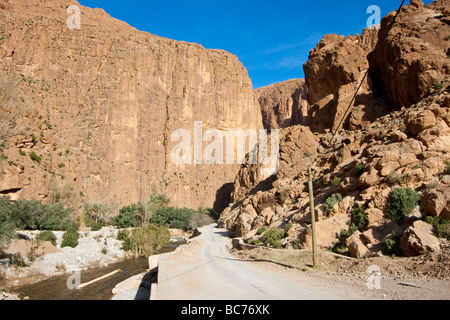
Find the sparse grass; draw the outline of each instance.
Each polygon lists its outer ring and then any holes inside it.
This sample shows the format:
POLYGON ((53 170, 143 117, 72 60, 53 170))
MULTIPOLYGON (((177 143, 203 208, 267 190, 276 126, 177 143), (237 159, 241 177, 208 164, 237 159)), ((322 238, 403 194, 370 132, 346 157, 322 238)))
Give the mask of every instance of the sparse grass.
POLYGON ((400 246, 400 242, 401 236, 398 235, 394 232, 391 236, 391 238, 387 239, 384 245, 383 250, 383 254, 391 256, 393 255, 398 256, 402 256, 402 252, 400 246))
POLYGON ((331 180, 331 184, 335 186, 337 186, 342 182, 342 178, 340 177, 335 177, 331 180))
POLYGON ((323 208, 326 213, 328 213, 332 212, 335 206, 341 201, 342 201, 342 195, 338 193, 330 196, 326 199, 323 205, 323 208))
POLYGON ((441 218, 433 216, 428 216, 424 218, 424 221, 432 225, 433 225, 435 234, 438 238, 444 238, 448 240, 450 240, 450 221, 446 220, 442 220, 441 218))
POLYGON ((365 165, 363 163, 359 162, 355 165, 355 172, 358 177, 362 175, 364 173, 365 169, 365 165))
POLYGON ((438 83, 434 83, 433 86, 435 90, 438 90, 442 88, 442 83, 440 82, 436 82, 438 83))
POLYGON ((42 156, 38 156, 33 150, 33 152, 29 154, 31 160, 35 161, 39 163, 41 162, 42 158, 42 156))
POLYGON ((396 172, 394 171, 390 173, 389 174, 386 178, 386 182, 389 186, 400 185, 403 181, 403 177, 399 174, 396 172))
POLYGON ((281 241, 285 236, 285 231, 280 229, 274 228, 272 228, 264 234, 264 240, 266 243, 270 243, 271 246, 275 248, 281 248, 281 241))

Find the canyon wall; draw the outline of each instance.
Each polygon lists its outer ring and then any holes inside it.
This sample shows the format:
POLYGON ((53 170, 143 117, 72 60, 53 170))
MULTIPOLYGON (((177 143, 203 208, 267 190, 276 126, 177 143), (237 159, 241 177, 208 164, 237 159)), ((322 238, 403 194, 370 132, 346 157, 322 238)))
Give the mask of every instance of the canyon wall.
POLYGON ((102 10, 83 7, 73 0, 42 1, 24 0, 0 0, 0 67, 3 76, 12 76, 19 79, 23 95, 22 100, 30 106, 26 119, 26 130, 4 142, 2 153, 9 161, 0 161, 0 193, 15 198, 30 198, 52 201, 57 197, 65 197, 79 207, 86 202, 102 202, 114 208, 145 200, 154 192, 169 195, 172 205, 193 207, 228 204, 225 186, 234 180, 240 165, 174 164, 170 154, 179 141, 171 141, 172 133, 179 128, 189 130, 193 141, 194 121, 202 121, 203 132, 210 128, 222 130, 233 129, 261 129, 262 125, 260 109, 254 97, 252 85, 246 70, 234 55, 221 50, 207 50, 199 44, 180 42, 139 31, 123 22, 112 18, 102 10), (67 20, 71 15, 66 9, 75 3, 81 10, 81 29, 68 29, 67 20), (37 161, 28 156, 33 152, 42 159, 37 161))

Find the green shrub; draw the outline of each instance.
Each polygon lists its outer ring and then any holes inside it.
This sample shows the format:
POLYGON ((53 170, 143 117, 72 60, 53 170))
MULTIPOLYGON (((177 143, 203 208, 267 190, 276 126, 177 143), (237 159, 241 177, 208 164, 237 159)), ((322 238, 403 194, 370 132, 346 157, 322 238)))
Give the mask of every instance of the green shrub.
POLYGON ((70 217, 71 213, 71 209, 66 209, 63 204, 55 204, 53 205, 40 205, 40 213, 37 218, 36 222, 38 230, 57 230, 64 231, 75 227, 74 223, 70 217))
POLYGON ((352 223, 356 226, 358 230, 363 231, 367 224, 365 212, 366 208, 363 206, 356 208, 352 211, 352 223))
POLYGON ((112 222, 114 226, 116 226, 120 228, 127 228, 134 227, 138 226, 138 221, 136 218, 135 212, 139 209, 136 205, 130 205, 132 206, 127 206, 120 209, 119 215, 114 218, 112 222))
POLYGON ((323 205, 323 210, 327 213, 328 213, 332 212, 334 208, 338 203, 342 201, 342 195, 338 193, 339 194, 334 194, 328 197, 325 201, 323 205))
POLYGON ((342 178, 338 177, 334 177, 331 181, 332 185, 337 186, 342 182, 342 178))
POLYGON ((75 228, 70 228, 64 233, 63 238, 63 240, 60 248, 69 247, 75 248, 78 244, 79 234, 75 228))
POLYGON ((387 239, 383 247, 383 254, 386 255, 392 255, 401 256, 402 252, 400 246, 400 242, 401 236, 398 235, 394 232, 391 237, 392 238, 387 239))
POLYGON ((446 161, 445 163, 446 165, 445 174, 450 175, 450 161, 446 161))
POLYGON ((129 237, 129 243, 124 243, 133 250, 136 256, 150 256, 161 249, 166 246, 170 243, 170 233, 167 228, 150 224, 145 227, 136 229, 132 231, 129 237))
POLYGON ((14 222, 11 218, 11 210, 10 201, 9 197, 0 197, 0 248, 9 245, 11 239, 15 236, 16 226, 14 222))
POLYGON ((17 229, 28 230, 59 230, 63 231, 74 226, 74 222, 70 218, 72 210, 64 208, 63 204, 48 205, 44 205, 35 200, 20 200, 12 202, 7 198, 3 198, 0 202, 1 207, 9 212, 9 221, 14 224, 17 229))
POLYGON ((269 230, 264 234, 264 240, 266 243, 270 243, 271 246, 275 248, 281 248, 281 241, 285 236, 285 231, 280 229, 274 228, 273 228, 269 230))
POLYGON ((130 232, 126 230, 120 230, 118 233, 117 240, 122 241, 123 241, 123 243, 122 247, 124 251, 131 251, 133 248, 130 237, 130 232))
POLYGON ((286 234, 293 226, 293 223, 292 222, 288 222, 290 223, 287 223, 284 230, 286 234))
POLYGON ((359 162, 355 165, 355 170, 356 176, 360 176, 364 173, 365 169, 365 165, 363 163, 359 162))
POLYGON ((420 197, 418 193, 410 188, 397 188, 392 191, 389 197, 386 214, 389 219, 400 222, 409 214, 419 205, 420 197))
POLYGON ((267 227, 265 226, 261 227, 257 230, 257 235, 260 235, 264 233, 267 229, 267 227))
POLYGON ((153 215, 151 219, 151 223, 159 226, 163 226, 175 229, 189 230, 189 221, 191 216, 194 212, 193 210, 186 208, 181 209, 170 207, 160 208, 157 213, 153 215))
POLYGON ((57 244, 56 241, 57 239, 54 233, 48 230, 40 232, 36 239, 39 241, 47 241, 51 242, 56 248, 57 244))
POLYGON ((42 158, 42 156, 38 156, 33 150, 33 152, 29 154, 31 160, 35 161, 39 163, 41 162, 42 158))
POLYGON ((432 225, 433 225, 435 234, 438 238, 445 238, 449 240, 450 240, 450 221, 441 219, 441 218, 433 216, 425 216, 424 221, 432 225))
POLYGON ((28 266, 25 261, 25 260, 20 253, 17 253, 13 255, 8 259, 10 259, 10 263, 15 266, 20 267, 24 267, 22 268, 28 267, 28 266))
POLYGON ((336 253, 342 254, 346 254, 348 253, 346 245, 346 240, 358 230, 358 228, 355 224, 351 224, 348 230, 342 230, 340 234, 339 241, 333 246, 332 251, 336 253))

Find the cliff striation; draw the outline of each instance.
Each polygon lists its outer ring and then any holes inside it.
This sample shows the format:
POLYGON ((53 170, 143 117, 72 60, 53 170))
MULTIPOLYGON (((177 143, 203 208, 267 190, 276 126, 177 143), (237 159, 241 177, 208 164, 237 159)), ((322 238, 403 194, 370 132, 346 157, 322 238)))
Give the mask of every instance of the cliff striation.
POLYGON ((2 153, 7 160, 0 162, 0 193, 15 198, 32 198, 47 201, 63 198, 79 207, 85 202, 102 202, 116 209, 139 200, 146 200, 153 192, 169 195, 173 206, 190 207, 221 205, 221 201, 228 203, 227 196, 220 193, 222 186, 232 182, 239 168, 238 164, 215 166, 205 164, 177 165, 171 161, 171 152, 178 141, 172 141, 171 134, 178 129, 187 129, 193 137, 194 121, 201 121, 204 129, 262 129, 261 113, 254 98, 252 84, 246 70, 234 55, 221 50, 207 50, 198 44, 174 41, 137 30, 123 22, 112 18, 102 10, 78 6, 81 10, 81 29, 68 29, 67 22, 71 15, 66 9, 78 2, 71 0, 44 1, 22 0, 0 0, 0 67, 3 77, 12 77, 19 80, 22 100, 29 106, 23 130, 3 142, 2 153))

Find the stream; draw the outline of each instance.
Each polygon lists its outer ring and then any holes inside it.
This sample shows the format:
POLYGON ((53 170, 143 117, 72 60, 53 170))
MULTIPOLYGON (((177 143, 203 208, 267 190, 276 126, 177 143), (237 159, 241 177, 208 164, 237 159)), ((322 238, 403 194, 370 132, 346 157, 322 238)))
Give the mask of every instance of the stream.
MULTIPOLYGON (((15 293, 23 297, 27 296, 32 300, 109 300, 113 297, 112 290, 117 284, 133 276, 144 273, 148 268, 148 258, 140 258, 136 259, 130 259, 115 263, 105 267, 99 267, 86 270, 81 272, 81 283, 85 283, 103 276, 116 270, 120 269, 122 271, 107 278, 92 284, 82 289, 74 289, 72 290, 67 287, 67 281, 72 274, 57 275, 42 281, 15 289, 15 293)), ((177 241, 162 249, 158 254, 174 251, 177 247, 186 243, 186 241, 177 241)))

